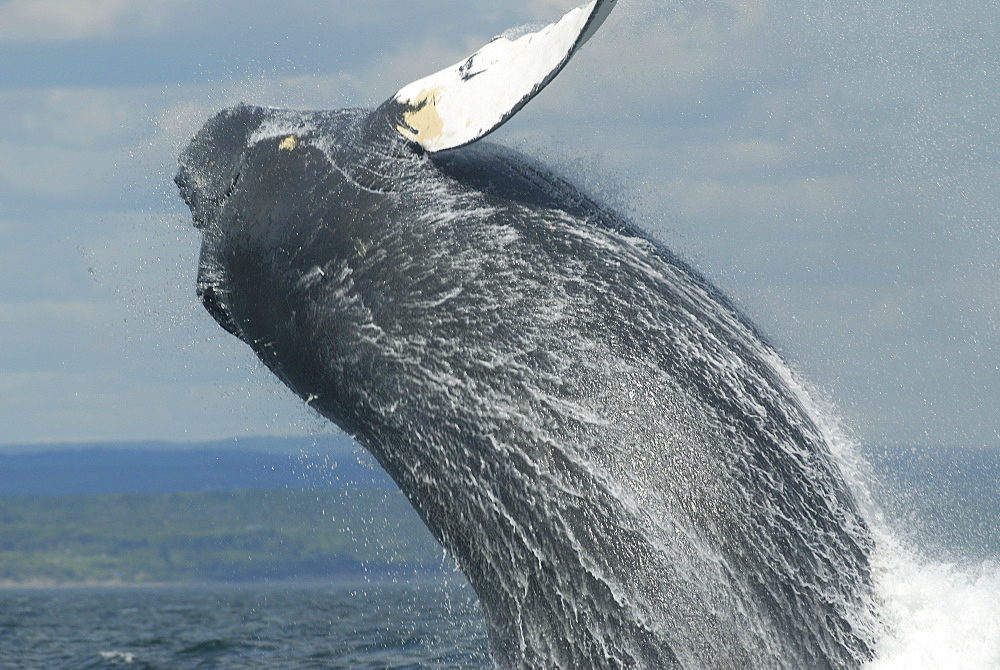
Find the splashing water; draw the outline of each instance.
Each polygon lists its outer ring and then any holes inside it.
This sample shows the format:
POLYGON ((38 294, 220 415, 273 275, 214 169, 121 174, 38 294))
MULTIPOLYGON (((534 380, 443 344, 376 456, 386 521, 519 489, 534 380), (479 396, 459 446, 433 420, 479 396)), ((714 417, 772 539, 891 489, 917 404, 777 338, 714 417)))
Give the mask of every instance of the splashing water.
POLYGON ((824 394, 815 389, 806 390, 793 375, 787 374, 785 378, 822 431, 861 507, 875 538, 875 549, 872 556, 873 575, 882 628, 876 647, 876 658, 864 666, 869 670, 937 670, 941 668, 961 668, 965 670, 995 670, 1000 667, 1000 564, 993 560, 971 560, 948 562, 928 557, 913 543, 899 538, 907 529, 900 526, 905 520, 890 520, 870 494, 878 484, 871 466, 860 454, 855 443, 846 436, 836 410, 820 401, 824 394))

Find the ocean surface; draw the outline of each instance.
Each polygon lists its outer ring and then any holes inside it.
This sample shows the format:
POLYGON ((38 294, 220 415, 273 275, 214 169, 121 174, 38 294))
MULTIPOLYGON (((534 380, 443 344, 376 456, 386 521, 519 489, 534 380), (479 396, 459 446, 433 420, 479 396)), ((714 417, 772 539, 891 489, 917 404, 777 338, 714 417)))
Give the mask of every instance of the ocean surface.
POLYGON ((0 666, 3 670, 136 668, 141 669, 233 668, 248 669, 352 669, 419 668, 472 669, 491 668, 485 630, 474 593, 461 578, 448 576, 419 583, 270 584, 266 585, 0 590, 0 666))
MULTIPOLYGON (((0 666, 2 670, 135 668, 140 669, 369 669, 400 670, 424 668, 450 670, 492 669, 485 629, 474 593, 458 575, 412 583, 271 584, 194 586, 39 589, 0 589, 0 666)), ((996 562, 961 565, 949 562, 923 561, 902 547, 895 547, 882 565, 881 594, 887 627, 878 656, 865 670, 1000 670, 1000 571, 996 562)))

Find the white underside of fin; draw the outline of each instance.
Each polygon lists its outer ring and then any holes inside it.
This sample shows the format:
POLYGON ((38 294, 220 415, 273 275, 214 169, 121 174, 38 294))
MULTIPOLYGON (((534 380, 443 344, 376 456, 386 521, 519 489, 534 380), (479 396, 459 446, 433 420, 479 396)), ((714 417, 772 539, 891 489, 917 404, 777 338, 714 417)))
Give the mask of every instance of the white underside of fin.
POLYGON ((614 6, 616 0, 594 0, 587 5, 571 10, 557 22, 513 40, 499 36, 463 61, 405 86, 393 98, 403 108, 395 127, 400 134, 431 152, 462 146, 479 138, 498 127, 548 83, 573 54, 575 50, 593 34, 614 6))

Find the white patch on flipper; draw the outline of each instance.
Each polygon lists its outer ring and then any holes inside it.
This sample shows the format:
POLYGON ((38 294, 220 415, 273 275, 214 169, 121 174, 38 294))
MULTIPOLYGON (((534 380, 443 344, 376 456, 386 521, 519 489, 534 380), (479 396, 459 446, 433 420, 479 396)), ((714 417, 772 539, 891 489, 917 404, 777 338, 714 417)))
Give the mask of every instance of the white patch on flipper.
POLYGON ((464 60, 436 73, 409 84, 396 93, 394 100, 405 109, 394 126, 400 134, 431 152, 458 147, 480 138, 498 127, 548 83, 581 45, 589 39, 611 11, 617 0, 594 0, 588 4, 569 11, 557 22, 513 40, 503 36, 498 37, 464 60))

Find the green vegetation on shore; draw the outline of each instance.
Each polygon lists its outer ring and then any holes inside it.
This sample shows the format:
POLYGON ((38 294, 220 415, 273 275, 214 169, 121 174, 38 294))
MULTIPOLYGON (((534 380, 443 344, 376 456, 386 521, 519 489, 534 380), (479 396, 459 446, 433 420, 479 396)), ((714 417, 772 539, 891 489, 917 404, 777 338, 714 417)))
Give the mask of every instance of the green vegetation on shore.
POLYGON ((0 497, 0 584, 48 583, 69 584, 119 581, 125 583, 223 581, 324 578, 341 575, 408 573, 441 569, 442 553, 406 500, 397 493, 375 489, 355 488, 336 490, 290 490, 97 495, 57 497, 0 497))
MULTIPOLYGON (((276 488, 285 481, 308 486, 300 460, 213 451, 160 452, 76 450, 7 458, 0 476, 0 538, 0 585, 241 581, 269 579, 324 579, 338 576, 405 575, 442 569, 442 552, 400 492, 385 477, 378 486, 377 471, 358 465, 350 451, 337 452, 336 488, 276 488), (205 492, 103 493, 127 486, 139 490, 156 490, 154 486, 204 486, 216 482, 232 485, 236 490, 205 492), (77 491, 88 495, 52 495, 61 491, 77 491), (268 484, 275 488, 243 489, 268 484), (36 491, 14 496, 12 491, 36 491)), ((892 448, 870 453, 878 481, 871 491, 899 535, 919 546, 929 556, 950 560, 997 560, 1000 553, 1000 458, 997 451, 938 447, 923 449, 892 448)), ((325 463, 318 470, 324 483, 332 469, 325 463)))

